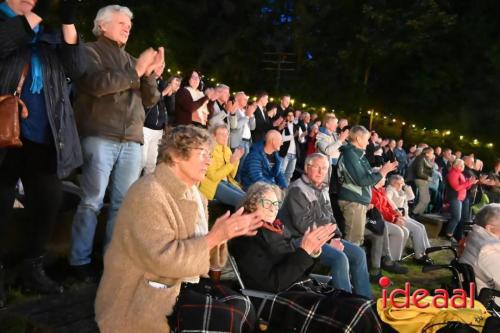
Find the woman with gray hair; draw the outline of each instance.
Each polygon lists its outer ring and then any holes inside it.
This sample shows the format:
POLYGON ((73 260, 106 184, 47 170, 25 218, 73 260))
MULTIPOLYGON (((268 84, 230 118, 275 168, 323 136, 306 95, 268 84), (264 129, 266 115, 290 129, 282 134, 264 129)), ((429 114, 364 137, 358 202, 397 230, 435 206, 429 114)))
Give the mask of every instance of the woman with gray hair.
POLYGON ((309 276, 322 247, 333 235, 335 229, 332 223, 308 229, 298 243, 292 242, 288 231, 276 216, 281 202, 281 192, 278 186, 257 181, 248 189, 243 205, 246 213, 260 212, 264 222, 255 236, 234 238, 230 243, 230 249, 238 264, 242 279, 248 288, 277 293, 269 307, 272 311, 262 313, 262 317, 268 320, 270 330, 274 332, 292 332, 299 331, 305 327, 311 332, 380 332, 381 330, 373 301, 341 290, 335 290, 329 285, 313 282, 309 276))
POLYGON ((207 277, 210 268, 218 269, 225 264, 227 253, 226 242, 232 238, 244 235, 254 235, 262 223, 259 213, 243 215, 243 208, 232 215, 228 213, 217 219, 210 231, 208 225, 206 202, 198 191, 197 185, 204 177, 210 163, 212 139, 207 131, 193 126, 178 126, 167 132, 160 148, 160 162, 154 172, 140 179, 130 188, 118 214, 113 237, 104 259, 104 273, 98 289, 95 306, 96 318, 101 332, 142 332, 197 331, 250 332, 253 328, 253 313, 250 305, 245 298, 221 286, 216 287, 207 277))
MULTIPOLYGON (((500 204, 494 203, 484 206, 478 213, 475 218, 475 225, 472 226, 472 230, 468 235, 466 240, 464 253, 458 261, 471 265, 474 270, 478 293, 484 287, 500 290, 500 265, 497 264, 500 257, 500 204)), ((500 299, 497 298, 496 302, 500 307, 500 299)))

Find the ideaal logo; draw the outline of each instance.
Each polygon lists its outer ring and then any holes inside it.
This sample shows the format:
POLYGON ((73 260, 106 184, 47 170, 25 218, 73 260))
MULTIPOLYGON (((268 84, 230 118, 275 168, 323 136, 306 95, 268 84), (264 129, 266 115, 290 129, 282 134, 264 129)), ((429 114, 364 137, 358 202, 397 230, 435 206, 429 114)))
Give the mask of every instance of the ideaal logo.
POLYGON ((404 289, 397 288, 391 291, 389 297, 387 288, 392 284, 390 279, 384 276, 379 279, 379 285, 382 289, 382 306, 385 310, 389 301, 392 308, 400 309, 409 308, 410 304, 418 308, 423 309, 432 306, 436 308, 447 308, 451 307, 456 309, 467 308, 474 308, 475 290, 475 283, 470 283, 469 288, 470 299, 467 298, 467 292, 462 289, 454 289, 451 296, 449 294, 445 289, 434 289, 433 297, 428 290, 422 289, 416 289, 412 294, 410 282, 406 282, 404 289), (432 300, 430 303, 428 296, 432 296, 432 300))

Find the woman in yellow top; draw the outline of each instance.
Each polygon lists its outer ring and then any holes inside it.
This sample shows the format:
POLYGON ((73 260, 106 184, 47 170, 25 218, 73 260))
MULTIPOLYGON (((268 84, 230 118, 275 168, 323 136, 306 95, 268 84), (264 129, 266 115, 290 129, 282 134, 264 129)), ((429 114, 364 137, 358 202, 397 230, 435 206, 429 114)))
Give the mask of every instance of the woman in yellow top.
POLYGON ((235 179, 237 172, 240 160, 244 152, 243 148, 238 148, 232 153, 228 145, 229 130, 225 124, 220 124, 211 128, 211 132, 215 139, 216 145, 212 154, 212 160, 204 179, 200 184, 199 189, 205 196, 209 200, 216 200, 222 203, 235 207, 237 207, 245 194, 235 179))

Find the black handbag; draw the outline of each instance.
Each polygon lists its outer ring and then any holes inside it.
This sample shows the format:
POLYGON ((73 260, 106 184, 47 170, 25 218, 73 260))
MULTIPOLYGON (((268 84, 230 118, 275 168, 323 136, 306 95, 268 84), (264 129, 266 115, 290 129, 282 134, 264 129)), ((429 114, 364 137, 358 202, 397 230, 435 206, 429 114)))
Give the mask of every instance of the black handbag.
POLYGON ((384 232, 385 226, 385 222, 381 214, 378 209, 374 207, 366 212, 366 228, 367 228, 372 232, 377 235, 382 235, 384 232))

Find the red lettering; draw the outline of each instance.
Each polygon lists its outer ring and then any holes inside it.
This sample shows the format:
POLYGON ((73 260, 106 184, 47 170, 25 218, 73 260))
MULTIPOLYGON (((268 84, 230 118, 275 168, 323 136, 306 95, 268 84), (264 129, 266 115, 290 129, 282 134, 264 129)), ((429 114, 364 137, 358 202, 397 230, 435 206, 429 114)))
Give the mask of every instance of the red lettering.
POLYGON ((469 287, 470 306, 470 307, 472 310, 475 306, 475 295, 476 287, 474 282, 470 282, 469 287))
POLYGON ((397 308, 395 309, 409 308, 410 292, 410 283, 406 281, 405 285, 405 289, 395 289, 391 292, 390 296, 390 300, 392 307, 397 308), (404 296, 405 301, 402 303, 397 303, 395 299, 395 298, 397 294, 402 294, 400 295, 404 296))
POLYGON ((425 303, 420 304, 420 301, 426 297, 429 296, 429 292, 427 290, 423 289, 418 289, 413 293, 412 298, 412 302, 416 307, 421 309, 429 307, 431 305, 427 302, 423 302, 425 303))
POLYGON ((452 307, 457 309, 462 308, 466 308, 467 304, 467 297, 466 292, 462 289, 454 289, 453 291, 453 295, 450 300, 451 304, 452 307), (461 301, 457 303, 458 299, 459 300, 461 301))
POLYGON ((387 291, 388 290, 384 289, 382 291, 382 305, 383 309, 386 309, 387 307, 387 291))
POLYGON ((436 289, 435 292, 432 303, 435 308, 440 308, 438 309, 444 308, 448 308, 448 304, 449 296, 446 290, 442 289, 436 289))

